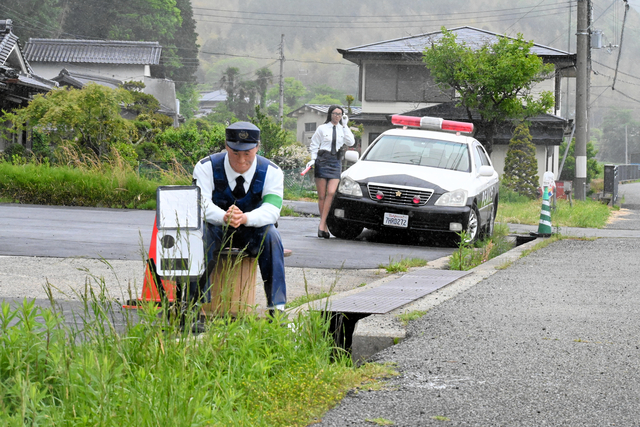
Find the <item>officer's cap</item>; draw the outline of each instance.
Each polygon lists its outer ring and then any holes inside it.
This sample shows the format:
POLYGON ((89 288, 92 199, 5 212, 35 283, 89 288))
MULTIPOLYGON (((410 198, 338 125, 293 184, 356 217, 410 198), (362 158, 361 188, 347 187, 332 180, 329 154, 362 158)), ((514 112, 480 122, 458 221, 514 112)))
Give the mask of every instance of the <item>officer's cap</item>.
POLYGON ((236 122, 226 128, 226 144, 232 149, 238 151, 244 151, 252 149, 256 147, 260 141, 260 129, 252 123, 246 122, 236 122))

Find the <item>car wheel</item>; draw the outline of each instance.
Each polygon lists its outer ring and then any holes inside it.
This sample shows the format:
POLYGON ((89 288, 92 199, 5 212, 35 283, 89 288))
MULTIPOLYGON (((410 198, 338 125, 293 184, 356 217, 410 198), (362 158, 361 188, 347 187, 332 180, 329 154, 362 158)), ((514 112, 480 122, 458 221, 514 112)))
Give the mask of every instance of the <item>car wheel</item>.
POLYGON ((474 205, 471 209, 469 213, 466 229, 467 235, 464 243, 471 245, 475 243, 478 238, 480 233, 479 214, 476 206, 474 205))
POLYGON ((348 240, 352 240, 359 236, 363 232, 364 227, 346 223, 346 222, 338 220, 334 217, 328 217, 327 220, 327 225, 330 232, 332 234, 338 238, 348 240))

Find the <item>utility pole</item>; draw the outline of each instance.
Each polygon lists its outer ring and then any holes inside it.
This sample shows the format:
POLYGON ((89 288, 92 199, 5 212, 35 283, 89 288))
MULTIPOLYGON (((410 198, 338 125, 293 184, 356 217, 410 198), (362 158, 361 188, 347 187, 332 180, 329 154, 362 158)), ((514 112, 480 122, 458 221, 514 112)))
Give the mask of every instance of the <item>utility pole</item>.
POLYGON ((284 60, 285 62, 284 53, 284 34, 281 34, 280 53, 280 67, 279 90, 279 117, 281 128, 282 130, 284 127, 283 107, 284 105, 284 60))
POLYGON ((588 135, 588 101, 589 63, 588 63, 590 44, 589 13, 590 0, 577 0, 577 42, 576 51, 577 55, 576 68, 576 107, 575 120, 576 126, 575 167, 574 192, 576 200, 586 200, 587 159, 586 150, 588 135))

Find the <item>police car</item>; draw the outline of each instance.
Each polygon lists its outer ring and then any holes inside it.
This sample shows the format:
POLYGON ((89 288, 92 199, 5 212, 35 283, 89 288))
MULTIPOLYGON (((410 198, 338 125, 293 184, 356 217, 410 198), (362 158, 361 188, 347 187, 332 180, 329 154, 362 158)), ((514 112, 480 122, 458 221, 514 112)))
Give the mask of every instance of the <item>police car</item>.
POLYGON ((449 121, 438 118, 394 115, 391 119, 392 123, 403 127, 384 132, 370 145, 359 160, 356 152, 347 151, 347 159, 357 162, 342 173, 341 180, 327 219, 329 231, 338 238, 354 239, 365 229, 406 231, 415 234, 427 234, 444 233, 453 239, 459 241, 460 231, 466 231, 466 242, 474 242, 480 237, 492 235, 498 204, 499 177, 481 143, 470 136, 461 134, 473 132, 473 124, 449 121))

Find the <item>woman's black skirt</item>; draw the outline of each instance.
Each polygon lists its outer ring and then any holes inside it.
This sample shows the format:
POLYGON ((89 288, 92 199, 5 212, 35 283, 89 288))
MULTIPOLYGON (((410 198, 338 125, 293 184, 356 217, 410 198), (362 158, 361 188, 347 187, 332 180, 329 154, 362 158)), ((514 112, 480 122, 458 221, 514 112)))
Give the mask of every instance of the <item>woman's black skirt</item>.
POLYGON ((340 179, 341 171, 341 160, 339 159, 337 154, 333 156, 329 151, 323 150, 318 151, 318 152, 314 167, 314 178, 335 179, 340 179))

